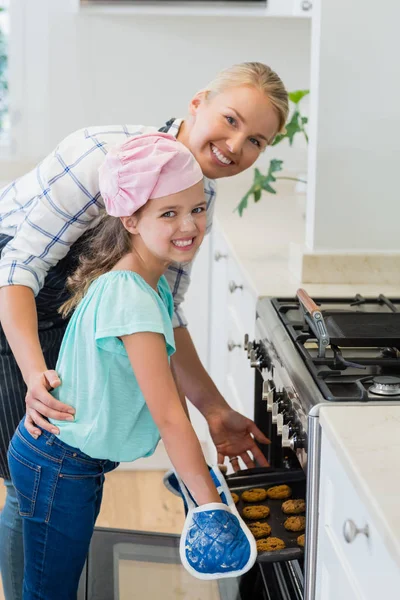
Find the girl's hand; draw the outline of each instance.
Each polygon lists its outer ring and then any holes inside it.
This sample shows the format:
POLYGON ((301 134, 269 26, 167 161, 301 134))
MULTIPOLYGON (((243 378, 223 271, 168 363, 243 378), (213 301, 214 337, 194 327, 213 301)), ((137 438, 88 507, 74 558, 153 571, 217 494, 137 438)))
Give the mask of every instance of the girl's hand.
POLYGON ((51 418, 57 420, 73 420, 75 411, 72 407, 62 403, 54 398, 48 391, 59 386, 61 382, 55 370, 48 370, 33 374, 29 380, 27 393, 25 398, 27 410, 26 408, 25 428, 36 440, 41 434, 39 427, 53 434, 60 434, 59 429, 46 419, 51 418))

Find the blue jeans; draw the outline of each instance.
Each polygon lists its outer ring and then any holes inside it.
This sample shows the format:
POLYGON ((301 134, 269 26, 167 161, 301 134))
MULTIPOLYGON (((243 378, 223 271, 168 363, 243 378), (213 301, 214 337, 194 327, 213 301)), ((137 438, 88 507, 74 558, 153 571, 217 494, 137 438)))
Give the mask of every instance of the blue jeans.
POLYGON ((85 562, 96 519, 100 510, 105 473, 115 469, 118 463, 94 459, 62 442, 54 435, 44 431, 36 441, 25 429, 23 419, 10 442, 8 458, 11 475, 17 494, 20 514, 23 518, 24 560, 23 600, 75 600, 80 578, 85 562))
POLYGON ((22 526, 23 528, 22 518, 19 514, 18 502, 15 489, 9 479, 4 481, 7 491, 6 501, 0 516, 0 569, 2 578, 5 600, 22 600, 23 573, 24 571, 24 556, 22 526))

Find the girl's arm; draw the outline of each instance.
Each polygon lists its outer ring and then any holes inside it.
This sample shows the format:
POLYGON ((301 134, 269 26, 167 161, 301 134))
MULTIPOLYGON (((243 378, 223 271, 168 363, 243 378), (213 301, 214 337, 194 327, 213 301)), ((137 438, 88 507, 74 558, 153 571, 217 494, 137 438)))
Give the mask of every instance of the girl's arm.
POLYGON ((139 385, 154 420, 159 430, 168 454, 177 472, 199 505, 214 502, 221 502, 219 495, 212 480, 201 449, 200 443, 186 414, 181 402, 168 361, 164 338, 160 333, 144 332, 121 337, 125 346, 133 369, 139 385))
POLYGON ((32 417, 35 424, 52 433, 59 433, 59 430, 40 415, 60 420, 68 419, 74 413, 74 409, 58 401, 47 390, 60 386, 60 381, 56 372, 47 368, 39 340, 36 304, 32 290, 25 286, 5 286, 0 289, 0 319, 3 329, 27 387, 26 401, 28 406, 25 424, 28 431, 33 435, 40 435, 41 431, 33 426, 32 417))

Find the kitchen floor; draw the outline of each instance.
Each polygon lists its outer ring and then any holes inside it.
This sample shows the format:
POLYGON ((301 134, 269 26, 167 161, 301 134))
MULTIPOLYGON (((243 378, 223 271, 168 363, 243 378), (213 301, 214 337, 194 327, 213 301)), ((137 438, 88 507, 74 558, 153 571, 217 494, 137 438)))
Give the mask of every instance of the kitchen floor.
MULTIPOLYGON (((152 531, 166 533, 180 533, 184 522, 184 515, 182 501, 167 490, 162 483, 163 471, 121 471, 117 471, 107 474, 101 511, 96 525, 106 527, 152 531)), ((4 505, 5 495, 5 487, 0 483, 0 509, 4 505)), ((127 572, 126 577, 127 587, 132 584, 127 572)), ((0 580, 0 600, 4 599, 0 580)))

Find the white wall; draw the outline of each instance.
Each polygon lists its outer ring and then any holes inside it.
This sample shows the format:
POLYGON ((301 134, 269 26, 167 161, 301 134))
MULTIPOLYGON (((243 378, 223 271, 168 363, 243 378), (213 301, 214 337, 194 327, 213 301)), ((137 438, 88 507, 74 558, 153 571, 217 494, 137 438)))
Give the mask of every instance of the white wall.
POLYGON ((399 98, 400 94, 400 80, 398 64, 400 53, 400 38, 398 28, 400 17, 400 3, 396 0, 373 4, 360 0, 321 0, 315 3, 313 19, 313 56, 311 73, 310 170, 309 201, 307 213, 307 245, 313 251, 400 251, 399 225, 400 219, 399 178, 398 173, 400 126, 399 98))
MULTIPOLYGON (((11 63, 17 66, 11 81, 14 123, 14 148, 17 156, 37 161, 63 137, 77 128, 94 124, 120 122, 158 124, 171 116, 184 115, 191 96, 222 68, 246 60, 260 60, 268 63, 280 74, 289 89, 308 87, 309 72, 310 22, 306 19, 178 17, 83 15, 76 11, 77 0, 20 0, 11 6, 15 35, 12 45, 11 63)), ((296 153, 289 153, 292 159, 296 159, 296 153)))

